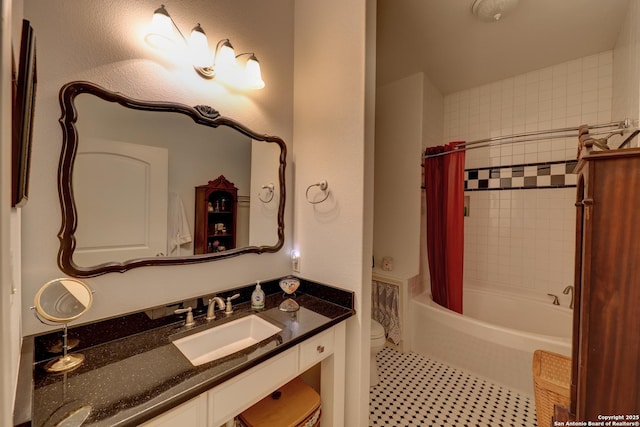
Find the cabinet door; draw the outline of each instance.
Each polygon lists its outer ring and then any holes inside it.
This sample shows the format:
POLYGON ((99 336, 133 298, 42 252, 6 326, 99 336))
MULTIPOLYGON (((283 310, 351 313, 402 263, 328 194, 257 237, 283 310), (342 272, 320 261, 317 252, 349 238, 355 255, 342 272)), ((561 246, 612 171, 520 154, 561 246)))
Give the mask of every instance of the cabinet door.
POLYGON ((579 420, 597 420, 601 414, 637 415, 640 407, 640 394, 638 387, 640 376, 640 321, 640 289, 637 263, 640 258, 640 233, 637 226, 637 208, 640 203, 640 150, 635 151, 620 150, 602 154, 590 162, 584 217, 583 271, 581 295, 580 354, 579 365, 580 379, 584 378, 584 383, 578 383, 578 395, 577 416, 579 420))
POLYGON ((636 415, 640 406, 640 393, 637 388, 640 375, 640 340, 640 325, 638 318, 640 303, 637 262, 640 257, 640 234, 636 225, 636 209, 640 204, 640 149, 626 149, 594 153, 583 158, 578 185, 576 252, 576 301, 574 323, 571 402, 571 411, 579 421, 596 420, 603 414, 636 415))
POLYGON ((206 393, 199 396, 143 424, 144 427, 206 427, 207 409, 207 404, 206 393))

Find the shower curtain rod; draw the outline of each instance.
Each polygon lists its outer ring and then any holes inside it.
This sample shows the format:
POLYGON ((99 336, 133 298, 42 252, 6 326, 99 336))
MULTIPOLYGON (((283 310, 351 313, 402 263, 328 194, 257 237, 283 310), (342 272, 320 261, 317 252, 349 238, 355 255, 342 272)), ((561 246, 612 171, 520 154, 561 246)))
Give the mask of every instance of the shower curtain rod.
MULTIPOLYGON (((515 134, 493 137, 462 143, 457 146, 455 150, 429 155, 423 154, 423 158, 437 157, 463 150, 465 151, 470 149, 487 147, 509 143, 519 143, 539 140, 541 135, 552 134, 557 134, 547 136, 543 139, 549 139, 579 137, 577 132, 584 126, 571 127, 537 131, 533 131, 515 134), (566 133, 567 132, 576 132, 574 133, 566 133)), ((603 124, 585 126, 588 130, 595 129, 615 128, 616 129, 602 130, 588 133, 591 135, 596 135, 609 134, 609 136, 617 134, 621 134, 631 126, 630 118, 625 120, 603 124)))

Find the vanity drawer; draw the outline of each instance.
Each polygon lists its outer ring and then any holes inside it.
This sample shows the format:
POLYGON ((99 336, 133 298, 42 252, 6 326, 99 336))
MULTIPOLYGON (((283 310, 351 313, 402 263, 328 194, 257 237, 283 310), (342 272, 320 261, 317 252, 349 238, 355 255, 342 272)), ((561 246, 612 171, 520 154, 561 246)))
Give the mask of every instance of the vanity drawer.
POLYGON ((299 346, 300 354, 300 371, 305 370, 333 353, 334 349, 334 328, 332 328, 304 342, 299 346))
POLYGON ((197 397, 155 418, 141 425, 140 427, 170 427, 180 425, 195 427, 206 427, 207 401, 205 395, 203 393, 197 397))
POLYGON ((292 379, 298 374, 298 349, 295 347, 261 364, 217 387, 208 392, 210 426, 219 426, 292 379))

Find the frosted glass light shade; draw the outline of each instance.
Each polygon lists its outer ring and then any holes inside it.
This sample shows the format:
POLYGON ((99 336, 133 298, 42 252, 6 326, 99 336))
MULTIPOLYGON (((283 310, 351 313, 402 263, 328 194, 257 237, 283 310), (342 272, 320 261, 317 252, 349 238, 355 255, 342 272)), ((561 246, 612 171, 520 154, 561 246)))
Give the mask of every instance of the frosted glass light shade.
POLYGON ((236 60, 235 53, 233 47, 228 40, 227 40, 222 43, 216 54, 215 65, 218 70, 227 70, 231 72, 236 65, 236 60))
POLYGON ((148 33, 145 37, 145 40, 151 45, 156 48, 163 48, 172 47, 175 45, 177 37, 173 22, 165 8, 162 6, 154 11, 148 33))
POLYGON ((261 76, 261 72, 260 65, 255 55, 251 55, 246 64, 245 69, 246 84, 248 88, 253 89, 260 89, 264 88, 265 84, 261 76))
POLYGON ((189 40, 189 47, 192 65, 197 68, 209 68, 212 66, 213 60, 209 47, 207 37, 199 23, 192 31, 189 40))

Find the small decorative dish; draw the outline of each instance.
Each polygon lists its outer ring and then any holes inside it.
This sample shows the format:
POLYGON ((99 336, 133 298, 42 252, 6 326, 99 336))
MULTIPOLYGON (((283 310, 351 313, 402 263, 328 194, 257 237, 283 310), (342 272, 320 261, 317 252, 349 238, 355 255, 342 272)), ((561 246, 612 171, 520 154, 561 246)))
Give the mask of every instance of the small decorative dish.
MULTIPOLYGON (((294 294, 300 285, 300 280, 296 278, 292 277, 288 277, 280 280, 279 285, 285 294, 286 295, 290 295, 294 294)), ((298 303, 291 298, 286 298, 279 306, 279 310, 286 312, 294 312, 298 311, 300 307, 298 303)))
POLYGON ((280 287, 283 291, 284 292, 289 295, 295 293, 295 292, 298 288, 300 285, 300 281, 296 278, 291 277, 287 278, 281 279, 279 283, 280 287))

